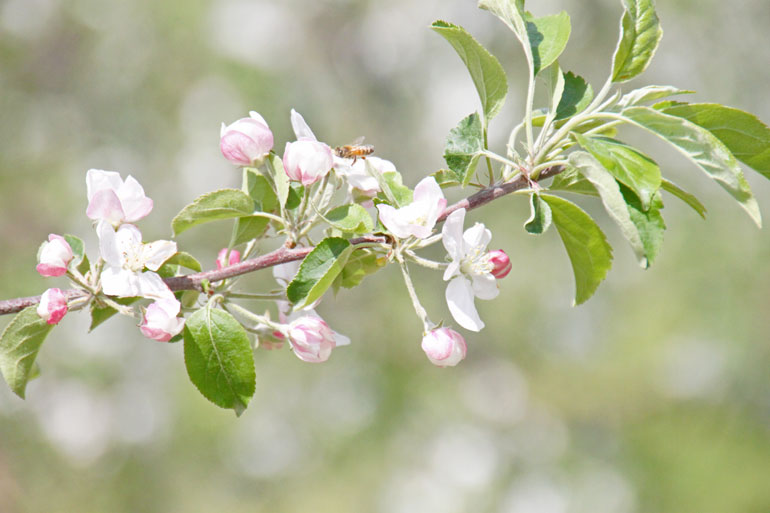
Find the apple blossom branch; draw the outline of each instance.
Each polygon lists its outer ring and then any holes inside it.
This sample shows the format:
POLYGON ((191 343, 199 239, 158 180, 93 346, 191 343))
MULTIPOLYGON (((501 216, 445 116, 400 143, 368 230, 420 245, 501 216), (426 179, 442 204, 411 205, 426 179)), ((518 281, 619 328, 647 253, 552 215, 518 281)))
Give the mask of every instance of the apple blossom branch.
MULTIPOLYGON (((189 290, 202 290, 204 281, 212 283, 293 261, 301 260, 315 248, 310 247, 294 248, 283 246, 273 251, 224 268, 169 278, 164 278, 165 282, 172 291, 189 290)), ((487 187, 447 207, 437 222, 443 222, 449 214, 460 209, 472 210, 501 197, 530 186, 531 181, 524 174, 511 181, 487 187)), ((0 301, 0 315, 16 313, 40 302, 41 295, 11 299, 0 301)), ((387 244, 391 241, 387 236, 370 235, 349 240, 352 245, 360 245, 376 243, 387 244)), ((555 176, 563 171, 565 167, 557 165, 543 170, 535 182, 555 176)), ((84 291, 77 289, 64 290, 65 298, 69 301, 88 295, 84 291)))

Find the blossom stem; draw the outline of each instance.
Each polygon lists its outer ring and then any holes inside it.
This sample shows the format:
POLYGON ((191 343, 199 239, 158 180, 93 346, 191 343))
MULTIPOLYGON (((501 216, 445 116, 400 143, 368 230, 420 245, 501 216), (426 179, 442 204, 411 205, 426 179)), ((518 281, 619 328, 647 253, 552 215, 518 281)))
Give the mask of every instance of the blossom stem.
POLYGON ((254 323, 253 329, 258 329, 260 325, 267 326, 272 329, 283 332, 285 329, 284 325, 272 321, 268 318, 254 313, 249 310, 242 307, 236 303, 228 302, 222 306, 227 310, 249 321, 254 323))
POLYGON ((286 299, 285 293, 274 293, 260 294, 250 293, 230 292, 227 294, 229 298, 243 299, 258 300, 272 301, 277 300, 286 299))
POLYGON ((425 332, 429 331, 435 326, 429 319, 426 311, 419 301, 411 279, 407 265, 398 249, 396 252, 396 257, 403 276, 406 287, 416 313, 422 322, 425 332))
POLYGON ((446 268, 449 264, 438 262, 423 258, 419 256, 411 250, 405 250, 405 254, 418 265, 435 270, 442 270, 446 268))

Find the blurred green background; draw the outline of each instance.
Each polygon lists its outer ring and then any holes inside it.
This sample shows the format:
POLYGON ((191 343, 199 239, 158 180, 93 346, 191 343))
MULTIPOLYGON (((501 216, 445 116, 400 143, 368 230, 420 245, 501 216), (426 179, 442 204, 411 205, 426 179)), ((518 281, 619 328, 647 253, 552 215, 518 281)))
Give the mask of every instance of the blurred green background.
MULTIPOLYGON (((504 248, 516 263, 497 300, 477 303, 488 328, 479 334, 466 333, 470 348, 466 361, 452 370, 432 367, 419 348, 420 327, 393 267, 369 278, 362 287, 325 300, 318 312, 354 341, 323 365, 304 364, 287 351, 257 351, 257 394, 241 419, 208 403, 187 380, 180 346, 144 340, 128 319, 116 319, 87 336, 87 315, 70 315, 50 336, 39 357, 43 372, 21 401, 0 384, 0 513, 115 512, 315 512, 706 513, 770 512, 770 231, 759 231, 728 196, 679 155, 648 137, 638 141, 677 182, 699 195, 710 209, 707 222, 670 197, 666 207, 667 241, 655 267, 643 272, 606 216, 592 205, 617 251, 614 268, 591 302, 572 309, 572 272, 555 230, 537 239, 520 228, 528 213, 525 198, 506 198, 470 216, 493 229, 493 246, 504 248)), ((157 207, 140 225, 147 240, 170 237, 170 217, 202 191, 240 185, 239 173, 218 154, 219 127, 257 109, 270 123, 280 153, 290 133, 289 109, 300 110, 320 138, 335 146, 364 134, 380 156, 394 161, 410 185, 441 166, 444 137, 457 121, 477 108, 476 93, 458 57, 428 26, 436 18, 462 24, 500 57, 513 85, 503 113, 492 125, 491 145, 501 149, 510 125, 522 115, 525 71, 522 56, 506 27, 469 0, 218 0, 0 0, 0 245, 0 298, 38 294, 51 285, 34 271, 36 249, 49 233, 75 233, 95 252, 97 243, 85 213, 85 170, 94 167, 135 175, 157 207)), ((670 84, 698 91, 693 100, 721 102, 769 119, 770 8, 765 0, 671 0, 657 2, 665 33, 656 60, 635 84, 670 84)), ((566 9, 572 17, 572 40, 560 63, 601 86, 617 39, 620 2, 613 0, 551 0, 529 3, 538 16, 566 9)), ((228 224, 183 234, 178 243, 211 265, 230 232, 228 224)), ((439 275, 416 272, 417 287, 434 319, 448 318, 439 275)), ((766 218, 770 218, 770 183, 748 172, 766 218)))

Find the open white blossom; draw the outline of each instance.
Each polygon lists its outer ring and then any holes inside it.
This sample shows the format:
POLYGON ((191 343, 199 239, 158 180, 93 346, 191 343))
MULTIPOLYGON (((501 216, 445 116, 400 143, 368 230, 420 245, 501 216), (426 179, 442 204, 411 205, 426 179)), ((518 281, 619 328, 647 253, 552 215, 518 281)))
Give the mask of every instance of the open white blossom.
POLYGON ((494 265, 490 260, 487 246, 491 239, 491 232, 483 224, 478 223, 463 232, 465 209, 459 209, 448 216, 442 230, 443 242, 451 261, 442 278, 449 283, 446 290, 446 299, 450 312, 458 324, 467 329, 479 332, 485 325, 479 316, 474 303, 476 297, 487 300, 495 298, 500 293, 493 273, 494 265))
POLYGON ((380 221, 392 234, 399 238, 405 238, 412 236, 417 238, 424 239, 430 236, 438 219, 445 209, 447 202, 439 185, 433 177, 426 177, 418 183, 414 190, 413 202, 398 209, 386 204, 377 205, 380 221))
POLYGON ((156 272, 165 261, 177 252, 176 242, 161 240, 146 244, 142 243, 142 234, 136 226, 128 224, 121 225, 117 231, 107 222, 101 222, 96 229, 100 240, 100 253, 106 264, 101 274, 102 291, 108 295, 122 297, 140 297, 176 301, 172 292, 156 272))

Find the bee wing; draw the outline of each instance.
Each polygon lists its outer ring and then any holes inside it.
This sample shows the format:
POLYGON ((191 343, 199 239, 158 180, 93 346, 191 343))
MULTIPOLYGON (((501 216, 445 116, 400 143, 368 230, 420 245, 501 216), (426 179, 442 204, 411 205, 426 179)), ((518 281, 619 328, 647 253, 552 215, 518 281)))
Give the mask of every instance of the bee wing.
POLYGON ((365 140, 365 136, 359 136, 361 137, 357 137, 354 141, 349 144, 349 146, 357 146, 361 145, 364 141, 365 140))

